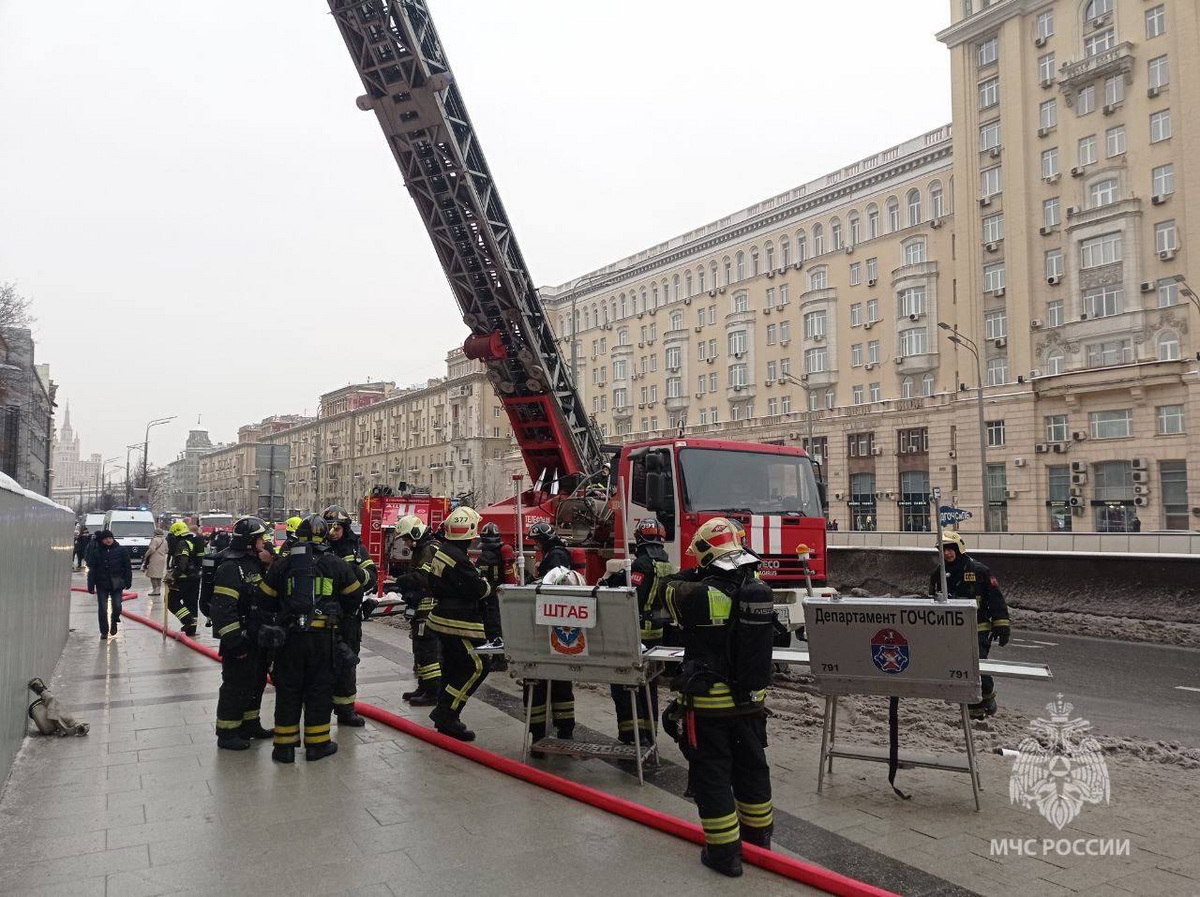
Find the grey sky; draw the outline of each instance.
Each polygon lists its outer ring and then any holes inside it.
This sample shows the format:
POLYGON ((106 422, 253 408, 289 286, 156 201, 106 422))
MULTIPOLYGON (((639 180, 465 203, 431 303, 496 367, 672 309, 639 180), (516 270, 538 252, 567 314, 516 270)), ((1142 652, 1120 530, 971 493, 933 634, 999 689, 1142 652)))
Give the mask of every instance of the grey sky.
MULTIPOLYGON (((87 450, 122 456, 150 418, 177 413, 179 421, 155 431, 150 458, 161 463, 175 456, 199 413, 215 441, 235 438, 237 426, 272 413, 314 412, 318 393, 366 377, 412 383, 442 373, 444 352, 467 334, 374 118, 354 108, 361 86, 326 5, 315 0, 184 3, 0 0, 0 280, 14 280, 35 302, 39 361, 49 362, 87 450)), ((932 35, 948 18, 945 2, 770 0, 665 0, 596 4, 558 0, 428 0, 536 283, 556 284, 949 121, 949 55, 932 35)))

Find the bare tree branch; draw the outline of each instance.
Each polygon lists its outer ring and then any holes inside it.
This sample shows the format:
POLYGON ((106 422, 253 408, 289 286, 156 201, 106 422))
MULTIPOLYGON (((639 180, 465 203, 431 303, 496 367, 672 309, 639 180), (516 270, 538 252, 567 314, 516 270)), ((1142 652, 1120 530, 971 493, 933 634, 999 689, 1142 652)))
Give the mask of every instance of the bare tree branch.
POLYGON ((35 321, 30 311, 31 304, 29 299, 23 296, 18 292, 14 283, 8 282, 0 282, 0 329, 16 327, 28 327, 35 321))

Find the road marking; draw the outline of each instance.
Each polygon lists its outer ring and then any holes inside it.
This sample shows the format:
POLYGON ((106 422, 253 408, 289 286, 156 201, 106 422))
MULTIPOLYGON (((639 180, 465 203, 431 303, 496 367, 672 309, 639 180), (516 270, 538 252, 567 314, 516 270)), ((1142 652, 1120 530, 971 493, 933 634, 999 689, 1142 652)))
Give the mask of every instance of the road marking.
POLYGON ((1175 686, 1175 690, 1181 690, 1200 693, 1200 688, 1196 687, 1182 686, 1175 686))
POLYGON ((1058 643, 1029 639, 1023 639, 1013 638, 1009 643, 1016 647, 1027 648, 1058 647, 1058 643))

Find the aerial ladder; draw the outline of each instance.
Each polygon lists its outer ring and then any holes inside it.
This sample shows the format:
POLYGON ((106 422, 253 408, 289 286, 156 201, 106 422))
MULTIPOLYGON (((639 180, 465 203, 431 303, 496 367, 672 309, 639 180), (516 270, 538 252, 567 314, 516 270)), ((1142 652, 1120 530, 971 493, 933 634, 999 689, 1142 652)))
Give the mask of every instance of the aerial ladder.
POLYGON ((463 343, 466 356, 484 362, 488 377, 503 405, 533 485, 523 520, 501 511, 495 518, 521 528, 536 519, 555 519, 567 540, 588 547, 588 582, 603 570, 605 559, 625 555, 628 524, 642 514, 657 514, 669 531, 668 553, 680 567, 693 563, 681 552, 700 523, 716 515, 732 516, 746 525, 752 547, 764 557, 763 576, 774 584, 803 583, 806 571, 823 581, 825 565, 825 523, 813 467, 803 450, 794 446, 759 446, 740 442, 670 437, 606 447, 584 407, 531 278, 425 0, 327 0, 364 87, 357 107, 374 113, 427 230, 471 336, 463 343), (701 486, 723 478, 715 469, 744 474, 779 497, 765 504, 706 501, 701 486), (684 481, 692 469, 691 497, 684 481))

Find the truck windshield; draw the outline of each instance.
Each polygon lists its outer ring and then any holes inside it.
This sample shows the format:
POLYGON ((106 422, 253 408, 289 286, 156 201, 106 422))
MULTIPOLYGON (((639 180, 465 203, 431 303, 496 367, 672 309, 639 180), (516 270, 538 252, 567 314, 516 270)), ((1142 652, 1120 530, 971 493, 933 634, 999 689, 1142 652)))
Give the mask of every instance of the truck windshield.
POLYGON ((231 515, 217 515, 200 515, 200 525, 205 526, 224 527, 232 525, 233 520, 231 515))
POLYGON ((684 510, 689 512, 708 511, 761 514, 794 514, 806 517, 823 517, 812 463, 807 457, 749 451, 685 448, 679 452, 683 489, 684 510))
POLYGON ((153 537, 155 527, 153 523, 148 521, 113 521, 109 527, 118 541, 124 538, 142 538, 149 539, 153 537))

